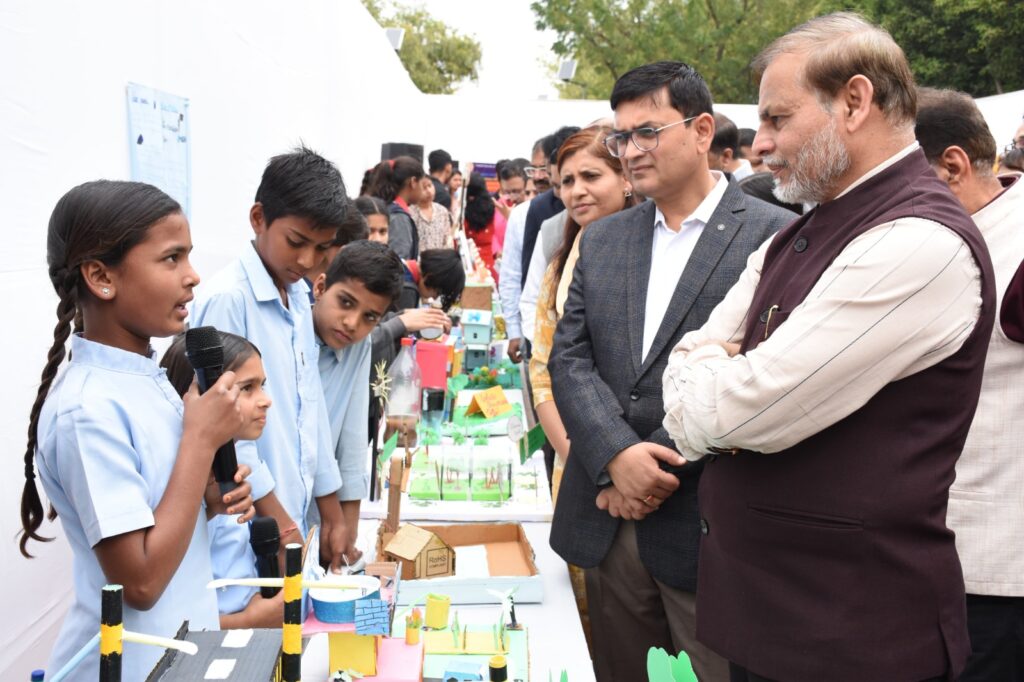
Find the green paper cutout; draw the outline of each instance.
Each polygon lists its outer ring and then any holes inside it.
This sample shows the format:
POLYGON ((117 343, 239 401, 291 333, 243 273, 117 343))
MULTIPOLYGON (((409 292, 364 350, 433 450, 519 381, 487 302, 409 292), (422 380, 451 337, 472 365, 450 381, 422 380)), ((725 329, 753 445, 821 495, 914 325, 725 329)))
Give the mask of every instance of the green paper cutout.
POLYGON ((466 433, 460 429, 454 431, 452 435, 453 441, 455 445, 460 446, 465 444, 467 437, 466 433))
POLYGON ((397 446, 398 436, 397 430, 385 443, 378 457, 378 461, 382 463, 386 462, 391 456, 397 446))
POLYGON ((447 384, 447 397, 454 400, 458 392, 465 389, 469 383, 469 377, 464 374, 460 374, 448 379, 447 384))
POLYGON ((519 441, 519 448, 521 464, 523 464, 538 450, 542 447, 547 440, 542 426, 539 422, 519 441))
POLYGON ((480 428, 482 429, 476 429, 473 433, 473 441, 474 445, 488 445, 489 441, 489 433, 487 429, 480 428))
POLYGON ((648 682, 698 682, 687 654, 681 650, 677 656, 671 656, 663 648, 652 648, 648 650, 647 662, 648 682))
POLYGON ((568 682, 568 676, 567 671, 563 669, 561 673, 560 680, 560 682, 568 682))

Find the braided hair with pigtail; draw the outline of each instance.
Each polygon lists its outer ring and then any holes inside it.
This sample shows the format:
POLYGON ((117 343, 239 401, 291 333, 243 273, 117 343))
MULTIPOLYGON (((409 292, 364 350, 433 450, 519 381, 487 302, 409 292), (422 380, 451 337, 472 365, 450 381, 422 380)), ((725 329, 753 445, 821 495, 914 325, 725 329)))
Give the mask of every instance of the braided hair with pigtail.
MULTIPOLYGON (((150 226, 170 215, 181 212, 180 204, 160 190, 144 183, 100 180, 79 185, 68 192, 59 200, 50 217, 47 236, 47 258, 49 279, 58 297, 56 312, 58 320, 53 332, 53 344, 49 350, 34 403, 30 412, 27 447, 24 455, 25 483, 21 503, 22 532, 19 543, 21 553, 31 559, 26 547, 29 540, 44 542, 52 539, 39 534, 44 512, 35 480, 34 460, 37 443, 38 424, 43 405, 66 353, 65 345, 71 333, 83 331, 81 302, 84 296, 91 296, 82 279, 81 267, 89 261, 97 261, 112 267, 120 263, 129 250, 144 240, 150 226)), ((51 507, 49 519, 57 517, 51 507)))

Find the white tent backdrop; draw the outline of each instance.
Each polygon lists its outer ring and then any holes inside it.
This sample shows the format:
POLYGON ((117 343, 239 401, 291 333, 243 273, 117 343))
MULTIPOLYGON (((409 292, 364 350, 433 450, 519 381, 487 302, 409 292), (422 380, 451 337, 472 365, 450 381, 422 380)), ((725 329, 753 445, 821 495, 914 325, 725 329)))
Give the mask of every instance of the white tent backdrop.
MULTIPOLYGON (((30 669, 43 666, 71 595, 71 556, 65 540, 31 546, 38 557, 30 562, 20 557, 14 539, 20 527, 18 510, 23 483, 22 454, 29 411, 53 329, 55 300, 45 269, 45 233, 48 216, 59 195, 78 183, 99 177, 129 178, 125 85, 131 81, 191 99, 194 261, 200 274, 209 276, 233 257, 249 234, 246 215, 266 159, 303 141, 339 164, 352 195, 357 191, 363 170, 376 163, 382 142, 410 142, 447 149, 461 161, 492 161, 504 157, 527 156, 534 140, 564 124, 584 125, 610 113, 605 101, 500 101, 478 96, 426 96, 414 87, 379 28, 357 0, 299 0, 290 3, 186 0, 171 7, 151 0, 84 3, 65 0, 43 3, 9 0, 0 13, 0 160, 0 203, 7 208, 8 246, 0 250, 0 290, 9 305, 0 346, 3 374, 9 381, 0 412, 0 443, 5 454, 0 469, 0 559, 5 567, 1 595, 9 614, 8 626, 0 630, 0 680, 27 679, 30 669)), ((998 140, 1009 140, 1024 111, 1024 92, 984 100, 982 106, 998 140)), ((718 107, 741 126, 756 127, 756 109, 748 104, 718 107)), ((43 533, 59 535, 59 524, 46 524, 43 533)))

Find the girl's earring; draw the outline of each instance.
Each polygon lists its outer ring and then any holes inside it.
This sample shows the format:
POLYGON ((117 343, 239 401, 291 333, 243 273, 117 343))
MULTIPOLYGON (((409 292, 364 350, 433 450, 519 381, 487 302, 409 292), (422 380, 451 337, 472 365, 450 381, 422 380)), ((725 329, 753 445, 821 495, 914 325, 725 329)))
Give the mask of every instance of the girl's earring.
POLYGON ((624 195, 627 198, 631 197, 632 193, 631 188, 627 187, 625 190, 624 195))
POLYGON ((109 287, 104 287, 100 290, 104 296, 109 296, 111 291, 109 287))

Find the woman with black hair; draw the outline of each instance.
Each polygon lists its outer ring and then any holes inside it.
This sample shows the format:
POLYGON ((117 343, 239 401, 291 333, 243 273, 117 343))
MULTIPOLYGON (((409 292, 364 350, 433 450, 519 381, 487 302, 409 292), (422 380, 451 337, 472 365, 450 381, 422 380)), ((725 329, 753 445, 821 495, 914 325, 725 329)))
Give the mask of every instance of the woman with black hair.
POLYGON ((490 271, 494 281, 498 282, 498 273, 494 265, 495 257, 494 249, 495 237, 495 215, 496 211, 493 197, 488 190, 484 178, 478 173, 473 172, 466 186, 465 220, 464 224, 467 236, 475 243, 481 259, 490 271))
POLYGON ((424 250, 418 259, 404 260, 405 272, 402 292, 397 301, 397 306, 400 310, 417 309, 423 299, 434 299, 438 301, 442 310, 447 311, 458 301, 465 286, 465 272, 458 252, 449 248, 424 250))
POLYGON ((389 246, 402 259, 416 258, 419 253, 419 241, 416 227, 409 208, 419 202, 422 189, 422 181, 425 175, 421 162, 410 156, 401 156, 394 159, 383 161, 374 168, 367 191, 370 195, 381 199, 389 204, 389 246))

